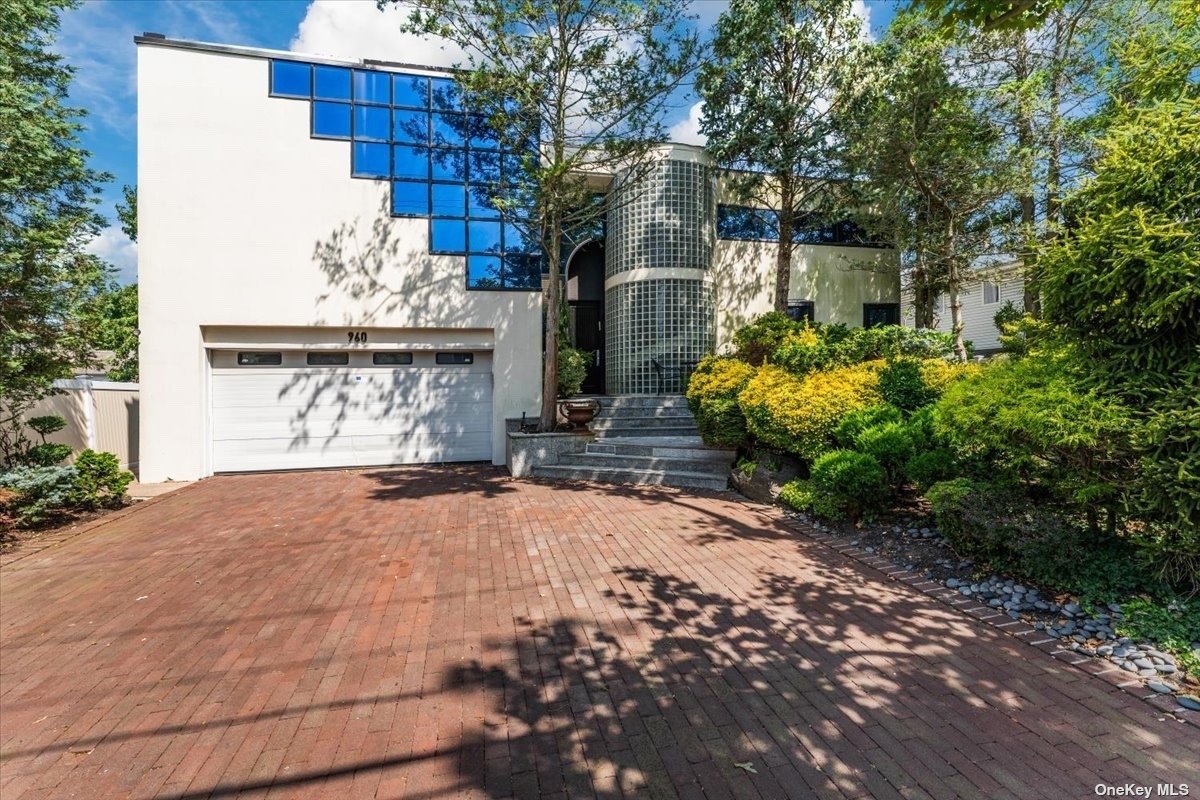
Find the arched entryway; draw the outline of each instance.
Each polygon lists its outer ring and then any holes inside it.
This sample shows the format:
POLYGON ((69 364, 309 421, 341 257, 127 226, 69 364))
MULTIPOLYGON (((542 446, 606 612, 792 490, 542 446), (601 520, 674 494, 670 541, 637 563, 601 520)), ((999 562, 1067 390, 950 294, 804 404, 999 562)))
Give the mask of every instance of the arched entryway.
POLYGON ((576 248, 570 257, 567 267, 567 281, 566 290, 570 320, 572 344, 578 349, 591 354, 587 372, 582 389, 584 394, 605 394, 604 283, 604 246, 600 240, 591 240, 576 248))

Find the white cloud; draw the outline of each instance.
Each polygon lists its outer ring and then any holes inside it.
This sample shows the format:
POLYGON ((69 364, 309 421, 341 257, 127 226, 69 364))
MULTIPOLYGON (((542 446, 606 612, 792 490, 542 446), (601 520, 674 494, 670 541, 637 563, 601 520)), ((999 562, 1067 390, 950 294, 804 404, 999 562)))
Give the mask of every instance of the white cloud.
POLYGON ((84 247, 85 251, 100 258, 115 268, 117 281, 123 285, 137 282, 137 244, 130 239, 119 226, 114 225, 105 228, 84 247))
POLYGON ((853 0, 852 5, 852 13, 862 21, 862 37, 869 41, 874 41, 874 36, 871 30, 871 14, 870 9, 865 0, 853 0))
POLYGON ((706 142, 706 137, 700 133, 700 124, 703 111, 703 101, 698 101, 690 107, 687 117, 680 120, 670 127, 668 134, 668 139, 673 142, 704 146, 706 142))
POLYGON ((402 5, 389 6, 380 11, 373 0, 312 0, 289 46, 292 51, 356 60, 366 58, 432 66, 449 67, 463 62, 465 57, 461 49, 444 39, 401 33, 400 28, 410 10, 402 5))

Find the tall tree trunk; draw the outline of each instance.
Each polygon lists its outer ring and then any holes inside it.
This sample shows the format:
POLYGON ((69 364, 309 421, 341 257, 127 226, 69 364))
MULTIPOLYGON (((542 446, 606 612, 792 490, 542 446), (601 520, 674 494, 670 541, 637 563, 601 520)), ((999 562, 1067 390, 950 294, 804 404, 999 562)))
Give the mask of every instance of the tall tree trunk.
POLYGON ((954 340, 954 347, 956 355, 961 362, 966 362, 968 357, 963 336, 964 327, 962 317, 962 306, 959 292, 961 277, 956 246, 956 232, 953 218, 947 223, 947 238, 944 246, 946 260, 947 290, 951 311, 951 329, 954 340))
POLYGON ((913 268, 911 282, 914 316, 914 326, 919 329, 934 328, 934 298, 933 293, 929 285, 928 272, 923 254, 918 254, 917 262, 913 268))
MULTIPOLYGON (((1023 102, 1018 100, 1016 120, 1018 145, 1022 151, 1025 162, 1024 188, 1018 199, 1020 210, 1022 235, 1025 245, 1021 254, 1023 282, 1023 305, 1025 312, 1034 313, 1037 303, 1037 294, 1030 276, 1035 254, 1033 244, 1036 239, 1036 223, 1034 157, 1035 137, 1032 110, 1023 102)), ((1015 78, 1020 81, 1027 81, 1031 76, 1030 54, 1025 32, 1018 32, 1016 42, 1015 78)))
POLYGON ((778 229, 779 239, 776 257, 774 291, 774 310, 786 313, 789 299, 791 266, 793 249, 793 233, 795 225, 794 205, 795 194, 789 179, 785 179, 780 186, 780 202, 778 216, 778 229))
POLYGON ((559 345, 559 326, 561 286, 560 257, 562 229, 561 220, 555 218, 550 221, 548 256, 550 263, 549 275, 545 295, 544 333, 545 345, 541 409, 539 424, 541 432, 549 432, 555 429, 557 421, 557 368, 559 345))

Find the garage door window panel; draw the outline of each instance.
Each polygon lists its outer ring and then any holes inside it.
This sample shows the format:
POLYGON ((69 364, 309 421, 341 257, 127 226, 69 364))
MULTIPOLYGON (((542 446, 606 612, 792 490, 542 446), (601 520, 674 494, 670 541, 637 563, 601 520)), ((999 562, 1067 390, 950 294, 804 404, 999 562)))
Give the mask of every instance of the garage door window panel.
POLYGON ((237 356, 237 362, 239 366, 277 366, 282 364, 282 352, 247 351, 245 352, 239 352, 237 356))
POLYGON ((349 353, 345 352, 310 352, 306 354, 306 363, 310 366, 344 366, 349 364, 349 353))

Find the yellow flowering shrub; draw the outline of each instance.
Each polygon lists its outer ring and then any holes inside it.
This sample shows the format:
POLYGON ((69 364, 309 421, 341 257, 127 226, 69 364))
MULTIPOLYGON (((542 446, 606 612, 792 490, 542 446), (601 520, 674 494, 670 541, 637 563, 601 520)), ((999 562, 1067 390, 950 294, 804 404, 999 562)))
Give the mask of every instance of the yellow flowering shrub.
POLYGON ((923 359, 920 368, 921 379, 927 387, 939 396, 953 383, 963 378, 979 374, 981 369, 980 365, 975 363, 965 363, 940 359, 923 359))
POLYGON ((729 357, 708 356, 701 360, 692 374, 688 383, 686 395, 693 412, 697 411, 701 402, 705 400, 735 398, 755 374, 756 368, 743 361, 729 357))
POLYGON ((763 443, 811 460, 830 448, 834 429, 842 417, 849 412, 879 403, 878 374, 881 362, 870 362, 815 372, 798 379, 781 367, 765 366, 748 382, 737 400, 746 418, 748 431, 763 443))
POLYGON ((756 368, 738 359, 709 356, 702 360, 689 380, 686 396, 690 407, 695 415, 700 434, 709 445, 733 447, 746 443, 748 436, 744 417, 737 402, 737 396, 754 375, 756 368))

